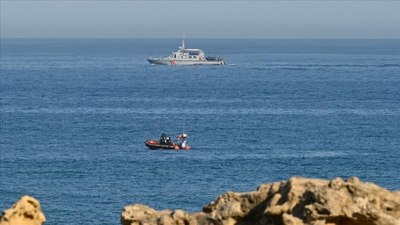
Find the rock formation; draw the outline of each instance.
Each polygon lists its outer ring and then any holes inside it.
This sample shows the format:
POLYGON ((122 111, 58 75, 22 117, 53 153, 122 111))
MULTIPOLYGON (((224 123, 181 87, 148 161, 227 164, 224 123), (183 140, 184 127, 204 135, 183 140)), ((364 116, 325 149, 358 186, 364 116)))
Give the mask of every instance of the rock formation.
POLYGON ((39 201, 32 197, 28 196, 23 196, 18 202, 14 204, 12 208, 5 210, 0 218, 0 225, 42 225, 46 220, 45 216, 41 210, 41 207, 39 201))
POLYGON ((126 225, 241 225, 400 225, 400 192, 391 192, 372 183, 360 182, 358 178, 352 178, 345 180, 338 178, 331 180, 310 179, 302 178, 292 178, 285 182, 277 182, 269 184, 263 184, 254 192, 239 193, 229 192, 220 196, 213 202, 203 207, 203 212, 195 213, 187 213, 181 210, 169 210, 157 211, 149 207, 137 204, 124 207, 121 217, 121 224, 126 225))

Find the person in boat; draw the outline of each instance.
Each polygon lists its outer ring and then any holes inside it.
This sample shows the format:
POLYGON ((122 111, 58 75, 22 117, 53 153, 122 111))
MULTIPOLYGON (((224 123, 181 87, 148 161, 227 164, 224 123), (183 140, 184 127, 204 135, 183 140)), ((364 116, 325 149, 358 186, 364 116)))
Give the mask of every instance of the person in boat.
POLYGON ((170 145, 171 143, 171 138, 167 135, 164 133, 162 133, 160 137, 160 139, 159 143, 162 145, 170 145))
POLYGON ((171 139, 168 135, 166 138, 166 144, 169 145, 171 144, 171 139))
POLYGON ((180 146, 182 148, 180 149, 185 149, 187 145, 187 140, 186 140, 188 136, 186 135, 188 134, 182 133, 184 134, 179 134, 176 141, 176 144, 180 146))

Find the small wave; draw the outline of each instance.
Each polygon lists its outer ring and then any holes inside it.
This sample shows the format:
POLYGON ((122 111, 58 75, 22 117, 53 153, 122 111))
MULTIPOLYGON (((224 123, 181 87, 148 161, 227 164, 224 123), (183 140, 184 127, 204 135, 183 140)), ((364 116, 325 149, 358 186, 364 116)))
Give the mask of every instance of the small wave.
POLYGON ((282 154, 277 157, 279 158, 327 158, 343 156, 347 155, 349 154, 343 151, 301 151, 303 152, 295 153, 291 152, 290 154, 282 154))
MULTIPOLYGON (((196 154, 191 156, 191 158, 202 161, 217 160, 260 160, 283 159, 306 158, 329 158, 340 157, 348 155, 348 153, 344 151, 334 151, 330 150, 324 151, 321 150, 317 151, 301 151, 297 152, 289 151, 274 151, 269 150, 261 152, 253 153, 249 152, 245 154, 222 154, 224 155, 218 154, 210 153, 206 155, 202 154, 196 154)), ((202 150, 198 148, 197 152, 201 152, 202 150)))
POLYGON ((284 109, 254 108, 223 109, 201 108, 191 109, 193 108, 170 108, 164 107, 147 109, 149 108, 103 108, 91 107, 69 108, 28 108, 30 109, 8 107, 0 109, 0 112, 5 113, 30 113, 39 114, 43 113, 48 114, 127 114, 160 115, 236 115, 312 115, 316 116, 339 115, 351 114, 356 115, 387 116, 400 115, 400 110, 378 109, 380 110, 358 109, 284 109))
MULTIPOLYGON (((261 68, 268 69, 275 69, 296 70, 305 70, 319 68, 349 68, 353 67, 362 68, 375 68, 396 67, 400 67, 400 64, 268 64, 261 68)), ((256 67, 252 69, 261 69, 258 67, 256 67)))

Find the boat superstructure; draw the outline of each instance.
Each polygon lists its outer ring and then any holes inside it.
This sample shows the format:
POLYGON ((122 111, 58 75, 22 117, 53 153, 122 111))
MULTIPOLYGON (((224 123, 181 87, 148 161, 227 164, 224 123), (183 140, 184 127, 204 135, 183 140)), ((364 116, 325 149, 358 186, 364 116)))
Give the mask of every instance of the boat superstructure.
POLYGON ((182 45, 180 46, 178 51, 174 52, 169 56, 164 58, 153 58, 151 57, 147 59, 149 63, 153 64, 170 65, 223 65, 225 64, 223 59, 215 57, 206 57, 204 52, 200 49, 189 49, 185 48, 185 43, 183 39, 182 41, 182 45))

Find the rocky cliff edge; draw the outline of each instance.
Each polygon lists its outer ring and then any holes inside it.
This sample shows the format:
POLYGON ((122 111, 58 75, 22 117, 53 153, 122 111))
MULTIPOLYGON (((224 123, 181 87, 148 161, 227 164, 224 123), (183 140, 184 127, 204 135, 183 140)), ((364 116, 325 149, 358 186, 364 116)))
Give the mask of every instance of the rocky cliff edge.
POLYGON ((10 209, 4 211, 0 218, 0 225, 42 225, 46 220, 45 216, 41 210, 41 207, 39 201, 32 197, 28 196, 23 196, 20 200, 13 205, 10 209))
POLYGON ((251 225, 400 225, 400 192, 391 192, 372 183, 362 182, 356 177, 345 180, 338 178, 332 180, 310 179, 294 177, 287 181, 260 185, 256 191, 241 193, 228 192, 220 196, 213 202, 203 207, 203 212, 193 213, 187 213, 181 210, 169 210, 157 211, 147 206, 138 204, 126 206, 123 210, 120 221, 124 225, 251 225))

